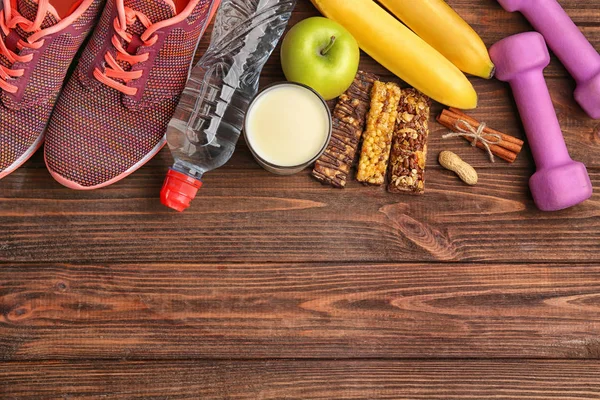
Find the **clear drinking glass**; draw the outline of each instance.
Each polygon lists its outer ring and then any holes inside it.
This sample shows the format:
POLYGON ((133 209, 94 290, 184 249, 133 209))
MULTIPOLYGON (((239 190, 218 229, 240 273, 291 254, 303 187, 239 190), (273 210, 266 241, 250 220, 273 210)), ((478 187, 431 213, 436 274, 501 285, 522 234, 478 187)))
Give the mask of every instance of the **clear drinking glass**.
POLYGON ((318 92, 308 86, 294 82, 278 82, 263 88, 250 105, 244 125, 244 135, 246 143, 255 159, 265 170, 278 175, 292 175, 298 173, 317 161, 326 150, 332 135, 332 118, 331 111, 327 103, 318 92), (249 136, 248 116, 250 116, 253 107, 263 94, 283 86, 297 86, 308 90, 314 94, 317 99, 321 102, 328 117, 328 131, 324 144, 317 154, 312 158, 301 164, 293 166, 283 166, 274 164, 264 159, 253 147, 251 138, 249 136))

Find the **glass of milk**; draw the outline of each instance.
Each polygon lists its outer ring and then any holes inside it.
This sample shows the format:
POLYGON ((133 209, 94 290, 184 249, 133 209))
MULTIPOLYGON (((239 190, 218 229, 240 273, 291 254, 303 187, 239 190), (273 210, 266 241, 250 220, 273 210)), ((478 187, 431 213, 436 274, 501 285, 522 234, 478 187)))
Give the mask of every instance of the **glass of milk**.
POLYGON ((332 130, 332 119, 329 107, 323 98, 311 88, 301 84, 289 82, 283 82, 270 85, 261 91, 252 102, 247 113, 244 126, 244 134, 246 142, 257 162, 268 171, 281 175, 291 175, 301 171, 316 161, 324 152, 331 138, 332 130))

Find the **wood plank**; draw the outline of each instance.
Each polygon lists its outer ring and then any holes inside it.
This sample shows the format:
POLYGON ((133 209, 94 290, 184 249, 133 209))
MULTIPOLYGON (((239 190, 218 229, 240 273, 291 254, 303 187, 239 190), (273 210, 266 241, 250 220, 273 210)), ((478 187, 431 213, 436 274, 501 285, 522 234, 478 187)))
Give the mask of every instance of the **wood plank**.
MULTIPOLYGON (((481 184, 473 188, 463 185, 451 172, 438 170, 428 175, 427 194, 422 198, 390 195, 381 188, 366 188, 354 182, 344 191, 323 187, 309 177, 308 172, 291 178, 272 176, 257 167, 251 170, 223 169, 206 176, 205 185, 192 208, 183 214, 174 213, 162 206, 157 198, 162 184, 162 165, 166 164, 164 155, 132 177, 105 190, 87 193, 70 191, 53 182, 44 170, 21 171, 4 179, 0 215, 3 233, 0 237, 0 261, 108 262, 112 261, 265 262, 276 260, 284 262, 384 262, 436 260, 445 261, 599 261, 600 257, 598 194, 583 205, 558 213, 541 213, 533 205, 527 186, 528 174, 521 170, 480 171, 481 184)), ((596 187, 600 186, 600 172, 591 172, 596 187)))
MULTIPOLYGON (((559 115, 568 146, 574 158, 585 163, 590 167, 600 167, 600 162, 595 156, 600 150, 600 122, 592 120, 576 105, 573 99, 574 83, 558 60, 554 59, 546 72, 555 106, 559 115)), ((533 29, 519 13, 506 13, 497 3, 484 0, 450 0, 449 2, 480 34, 488 46, 509 35, 533 29)), ((480 96, 479 109, 469 112, 491 126, 517 137, 524 137, 516 109, 507 85, 494 80, 488 81, 476 78, 470 78, 480 96)), ((580 27, 596 48, 600 50, 600 0, 582 3, 561 2, 569 14, 580 27)), ((469 152, 465 144, 459 140, 442 141, 441 136, 444 128, 434 123, 431 139, 433 147, 443 147, 453 151, 462 151, 468 160, 481 169, 491 167, 484 154, 480 152, 469 152)), ((285 79, 280 66, 279 46, 265 67, 261 76, 261 86, 285 79)), ((320 15, 308 0, 300 0, 289 25, 290 27, 308 17, 320 15)), ((399 81, 396 77, 364 53, 361 62, 361 68, 379 74, 384 80, 399 81)), ((527 149, 515 165, 521 167, 531 166, 531 158, 527 149)), ((210 28, 199 47, 198 56, 204 53, 208 46, 211 32, 210 28)), ((439 113, 442 107, 437 103, 432 110, 434 115, 439 113)), ((502 162, 492 166, 496 168, 508 167, 502 162)), ((36 168, 40 165, 30 163, 23 167, 36 168)), ((243 144, 237 152, 249 152, 243 144)))
MULTIPOLYGON (((600 167, 600 162, 595 155, 600 149, 600 122, 591 120, 573 100, 575 84, 560 62, 554 57, 545 72, 555 105, 567 143, 574 159, 584 162, 588 167, 600 167)), ((495 1, 481 0, 449 0, 448 2, 481 36, 488 47, 507 36, 534 29, 519 13, 507 13, 495 1)), ((481 121, 486 121, 489 125, 514 136, 524 138, 517 110, 507 85, 494 80, 488 81, 476 78, 471 78, 480 98, 479 108, 471 113, 481 121)), ((584 2, 571 2, 562 0, 561 4, 594 46, 600 51, 600 0, 584 2)), ((444 129, 435 123, 431 138, 433 148, 446 147, 450 150, 458 150, 467 155, 467 159, 476 166, 486 168, 490 166, 485 155, 479 152, 470 153, 465 148, 465 144, 458 140, 442 142, 441 136, 444 129)), ((261 84, 265 85, 285 79, 280 67, 279 50, 276 50, 262 74, 261 84)), ((364 53, 360 62, 362 69, 379 74, 384 80, 399 81, 396 77, 364 53)), ((290 27, 306 18, 320 14, 307 0, 299 1, 290 23, 290 27)), ((530 154, 527 149, 516 165, 523 167, 532 166, 530 154)), ((442 107, 437 103, 432 110, 434 114, 440 113, 442 107)), ((203 52, 208 45, 208 40, 204 40, 199 53, 203 52)), ((506 167, 506 163, 497 163, 494 167, 506 167)))
POLYGON ((600 399, 600 364, 596 362, 564 361, 479 361, 468 360, 448 361, 300 361, 282 360, 278 361, 245 361, 241 362, 187 361, 174 363, 156 362, 83 362, 9 363, 0 374, 0 393, 3 397, 23 400, 44 398, 111 399, 165 399, 200 398, 204 400, 219 399, 373 399, 503 399, 507 400, 600 399))
MULTIPOLYGON (((545 72, 556 110, 560 120, 568 147, 573 158, 586 164, 589 168, 600 167, 600 160, 595 156, 600 150, 600 121, 591 120, 573 100, 575 84, 559 60, 554 57, 545 72)), ((521 14, 505 12, 497 2, 485 0, 448 0, 449 4, 479 33, 488 47, 508 36, 533 29, 521 14)), ((480 100, 479 107, 469 113, 499 130, 517 137, 525 137, 511 93, 507 85, 496 80, 487 81, 479 78, 470 78, 479 95, 480 100)), ((600 51, 600 0, 584 2, 575 2, 561 0, 561 4, 594 46, 600 51)), ((491 166, 484 153, 477 151, 469 152, 466 144, 460 140, 442 141, 441 136, 447 131, 435 122, 430 139, 431 149, 442 148, 461 153, 467 161, 479 168, 496 168, 513 167, 501 161, 491 166)), ((273 54, 262 74, 261 86, 285 79, 280 67, 279 47, 273 54)), ((397 78, 367 55, 363 53, 361 60, 361 69, 379 74, 383 80, 400 82, 397 78)), ((290 28, 305 18, 321 14, 306 0, 300 0, 289 24, 290 28)), ((530 154, 527 147, 514 166, 529 168, 533 165, 530 154)), ((199 55, 203 53, 208 46, 208 34, 200 47, 199 55)), ((432 112, 434 116, 440 113, 443 106, 435 104, 432 112)), ((244 145, 237 151, 248 152, 244 145)))
MULTIPOLYGON (((572 100, 575 84, 567 79, 549 79, 549 84, 555 106, 563 131, 567 145, 573 158, 584 163, 590 168, 600 168, 600 158, 595 155, 600 153, 600 121, 591 120, 572 100)), ((510 90, 507 85, 498 81, 484 81, 479 79, 474 81, 475 86, 480 95, 480 105, 476 110, 468 111, 469 114, 492 127, 519 138, 526 139, 510 90)), ((430 144, 431 148, 428 169, 439 169, 436 159, 438 153, 442 150, 454 151, 478 169, 494 169, 499 170, 520 168, 534 170, 534 164, 527 144, 513 165, 500 160, 492 165, 484 151, 472 149, 465 140, 457 138, 442 140, 441 136, 449 131, 433 120, 444 108, 437 103, 432 106, 430 144)), ((235 157, 223 168, 259 169, 241 137, 237 147, 235 157)), ((28 169, 45 169, 41 153, 39 154, 13 174, 26 173, 28 169)), ((168 149, 163 149, 164 162, 157 174, 163 175, 172 162, 168 149)), ((278 74, 264 78, 264 85, 282 80, 283 76, 280 70, 278 74)), ((400 82, 399 80, 391 76, 385 76, 385 80, 400 82)), ((2 191, 6 179, 0 180, 0 196, 2 191)))
MULTIPOLYGON (((476 30, 488 47, 508 36, 533 29, 523 16, 519 13, 507 13, 497 2, 490 0, 448 0, 448 2, 457 12, 463 18, 476 30)), ((600 49, 600 0, 576 1, 559 0, 565 10, 596 49, 600 49)), ((309 0, 299 0, 289 25, 290 27, 306 18, 321 15, 310 3, 309 0)), ((568 73, 559 61, 553 56, 553 60, 546 72, 547 77, 567 77, 568 73)), ((269 77, 273 74, 279 74, 279 58, 277 50, 265 70, 265 76, 269 77)), ((368 67, 384 75, 390 75, 385 70, 372 60, 368 58, 365 62, 368 67)), ((202 55, 208 46, 211 30, 209 30, 199 49, 202 55)))
MULTIPOLYGON (((464 185, 451 172, 433 169, 428 173, 427 194, 420 198, 387 194, 383 188, 368 188, 353 182, 343 191, 321 186, 310 177, 308 171, 293 177, 276 177, 258 168, 236 169, 234 165, 206 175, 205 184, 191 209, 182 214, 172 212, 160 204, 158 197, 168 156, 163 154, 128 179, 107 189, 93 192, 73 192, 55 183, 43 169, 19 171, 3 180, 0 205, 0 225, 4 228, 0 240, 0 261, 99 262, 145 261, 218 262, 383 262, 416 261, 540 262, 553 261, 593 262, 600 260, 599 194, 580 206, 557 213, 542 213, 535 208, 526 185, 530 171, 514 169, 480 171, 480 184, 474 188, 464 185)), ((600 187, 600 170, 593 170, 591 176, 596 187, 600 187)), ((237 160, 246 156, 238 153, 237 160)))
POLYGON ((0 267, 0 360, 81 359, 171 359, 198 358, 221 359, 276 358, 559 358, 600 359, 600 264, 580 265, 392 264, 353 265, 333 264, 261 264, 174 265, 170 264, 106 265, 8 265, 0 267))

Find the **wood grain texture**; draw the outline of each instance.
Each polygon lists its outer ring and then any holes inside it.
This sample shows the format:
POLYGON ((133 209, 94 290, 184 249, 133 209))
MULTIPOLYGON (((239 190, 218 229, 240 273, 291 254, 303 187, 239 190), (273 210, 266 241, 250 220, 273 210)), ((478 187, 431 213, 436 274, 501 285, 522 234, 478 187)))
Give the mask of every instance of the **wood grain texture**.
POLYGON ((599 362, 561 361, 463 361, 459 363, 452 361, 297 361, 284 360, 280 361, 240 361, 230 362, 182 361, 175 363, 160 362, 146 363, 135 362, 11 363, 0 374, 0 393, 5 398, 25 400, 43 399, 177 399, 190 398, 207 400, 220 399, 294 399, 305 398, 326 400, 337 399, 369 399, 410 400, 431 399, 457 400, 462 399, 547 400, 552 399, 575 400, 600 398, 600 366, 599 362))
MULTIPOLYGON (((322 187, 305 173, 286 178, 270 175, 257 166, 242 140, 228 165, 205 176, 205 185, 192 208, 183 214, 170 213, 157 199, 171 157, 166 150, 131 177, 108 188, 92 192, 73 192, 52 181, 39 154, 0 184, 0 398, 15 399, 181 399, 273 399, 296 398, 331 399, 600 399, 600 195, 571 210, 548 214, 535 210, 526 183, 535 169, 527 146, 514 164, 490 164, 485 155, 459 139, 442 141, 443 127, 432 122, 426 193, 422 198, 389 195, 381 189, 362 187, 354 181, 343 191, 322 187), (470 189, 434 161, 440 150, 452 150, 479 169, 481 185, 470 189)), ((600 121, 590 120, 572 100, 575 83, 555 57, 544 73, 572 157, 587 164, 594 184, 600 187, 600 121)), ((447 0, 479 32, 488 46, 511 34, 532 29, 521 15, 505 13, 495 0, 447 0)), ((505 133, 525 138, 508 85, 472 78, 481 103, 470 115, 505 133)), ((596 48, 600 50, 600 0, 558 0, 596 48)), ((262 73, 261 85, 284 80, 277 49, 262 73)), ((308 0, 299 0, 290 25, 318 14, 308 0)), ((361 68, 399 81, 370 58, 363 54, 361 68)), ((209 33, 200 44, 200 54, 209 46, 209 33)), ((434 105, 432 114, 440 113, 442 106, 434 105)))
MULTIPOLYGON (((599 262, 600 258, 598 196, 575 209, 551 214, 540 213, 534 207, 527 186, 528 179, 535 170, 527 147, 513 166, 502 162, 490 165, 484 152, 473 149, 462 139, 442 141, 443 127, 432 122, 426 190, 427 194, 420 199, 388 194, 377 188, 363 188, 354 181, 344 192, 324 187, 309 177, 309 170, 292 177, 276 177, 262 170, 253 160, 246 146, 241 142, 232 160, 224 168, 206 175, 205 184, 192 208, 182 215, 173 213, 160 204, 158 196, 166 171, 172 160, 167 150, 129 178, 109 188, 89 193, 75 192, 62 187, 50 178, 39 155, 17 172, 0 181, 0 225, 4 226, 0 240, 0 261, 39 262, 121 262, 125 261, 196 262, 396 262, 400 261, 523 262, 599 262), (450 173, 437 165, 436 155, 443 149, 454 151, 480 171, 481 184, 475 188, 465 187, 450 173)), ((598 185, 600 165, 596 155, 600 153, 600 122, 588 119, 572 100, 573 82, 559 68, 555 59, 549 71, 549 84, 572 156, 588 165, 594 183, 598 185)), ((500 82, 473 79, 480 96, 480 107, 470 114, 495 128, 518 137, 524 137, 508 87, 500 82)), ((450 1, 461 14, 479 30, 488 45, 506 34, 529 29, 520 15, 506 13, 492 0, 450 1)), ((564 2, 567 10, 597 44, 598 8, 588 2, 564 2)), ((263 84, 283 79, 277 50, 263 73, 263 84)), ((317 12, 307 0, 298 3, 292 24, 317 12)), ((390 79, 395 79, 365 55, 362 67, 390 79)), ((441 111, 441 106, 435 105, 434 113, 441 111)))
MULTIPOLYGON (((164 155, 125 181, 105 190, 88 193, 70 192, 49 181, 46 170, 28 171, 26 188, 16 177, 9 177, 3 181, 4 199, 0 204, 0 223, 4 229, 0 241, 0 261, 99 262, 141 261, 216 262, 384 262, 417 261, 539 262, 556 261, 592 262, 600 260, 599 194, 576 208, 556 213, 542 213, 535 208, 527 188, 528 174, 519 169, 480 170, 480 184, 474 188, 463 185, 452 172, 432 168, 427 177, 427 192, 424 198, 389 195, 381 188, 366 188, 352 181, 344 191, 327 188, 312 180, 308 171, 292 178, 271 176, 257 166, 249 169, 225 168, 206 176, 205 184, 193 207, 181 215, 170 211, 156 199, 164 178, 156 172, 167 161, 164 155)), ((591 170, 593 184, 600 186, 600 171, 591 170)))
POLYGON ((0 271, 0 360, 17 360, 109 358, 113 359, 248 358, 518 358, 600 358, 600 265, 584 265, 378 264, 350 265, 331 264, 195 265, 47 265, 5 265, 0 271))
MULTIPOLYGON (((478 33, 488 47, 508 36, 533 29, 523 16, 518 13, 506 13, 495 0, 447 0, 448 4, 452 6, 478 33)), ((559 0, 559 2, 577 25, 596 48, 600 48, 600 7, 598 7, 597 0, 559 0)), ((291 27, 300 21, 306 18, 320 15, 318 11, 311 5, 309 0, 298 0, 297 5, 289 25, 291 27)), ((280 74, 278 53, 276 51, 265 68, 263 79, 268 80, 271 76, 280 74)), ((547 77, 565 77, 569 74, 555 57, 552 63, 545 72, 547 77)), ((370 66, 370 70, 376 71, 384 75, 391 75, 385 69, 371 60, 363 57, 363 61, 370 66)), ((199 49, 201 55, 208 46, 209 41, 203 40, 199 49)))

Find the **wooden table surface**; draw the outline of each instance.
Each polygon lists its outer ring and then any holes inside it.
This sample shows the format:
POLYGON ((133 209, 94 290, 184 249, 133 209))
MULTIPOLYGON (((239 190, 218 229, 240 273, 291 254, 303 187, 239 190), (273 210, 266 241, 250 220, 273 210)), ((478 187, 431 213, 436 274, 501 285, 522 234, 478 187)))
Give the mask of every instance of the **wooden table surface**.
MULTIPOLYGON (((171 157, 166 150, 131 177, 107 189, 90 192, 73 192, 52 181, 39 155, 0 183, 0 398, 129 399, 135 398, 262 399, 304 398, 327 399, 600 399, 600 195, 568 211, 541 214, 534 206, 527 185, 534 168, 528 148, 513 165, 487 162, 486 155, 458 139, 442 142, 443 127, 433 123, 425 197, 398 196, 351 182, 346 190, 331 189, 315 182, 306 171, 294 177, 278 177, 265 172, 256 164, 242 141, 230 164, 205 176, 205 185, 191 209, 179 215, 162 206, 157 198, 171 157), (440 150, 452 149, 480 170, 480 185, 468 188, 434 161, 440 150)), ((593 183, 600 188, 600 122, 588 119, 571 98, 575 85, 556 58, 545 73, 572 157, 587 164, 593 183)), ((505 13, 495 0, 448 0, 490 45, 505 36, 532 29, 521 15, 505 13)), ((503 82, 472 79, 480 97, 480 106, 472 115, 511 135, 524 136, 509 89, 503 82)), ((600 0, 560 0, 596 48, 600 50, 600 0)), ((277 51, 264 70, 262 84, 283 80, 277 51)), ((308 0, 299 0, 292 24, 317 13, 308 0)), ((361 67, 390 79, 394 78, 365 55, 361 67)))

